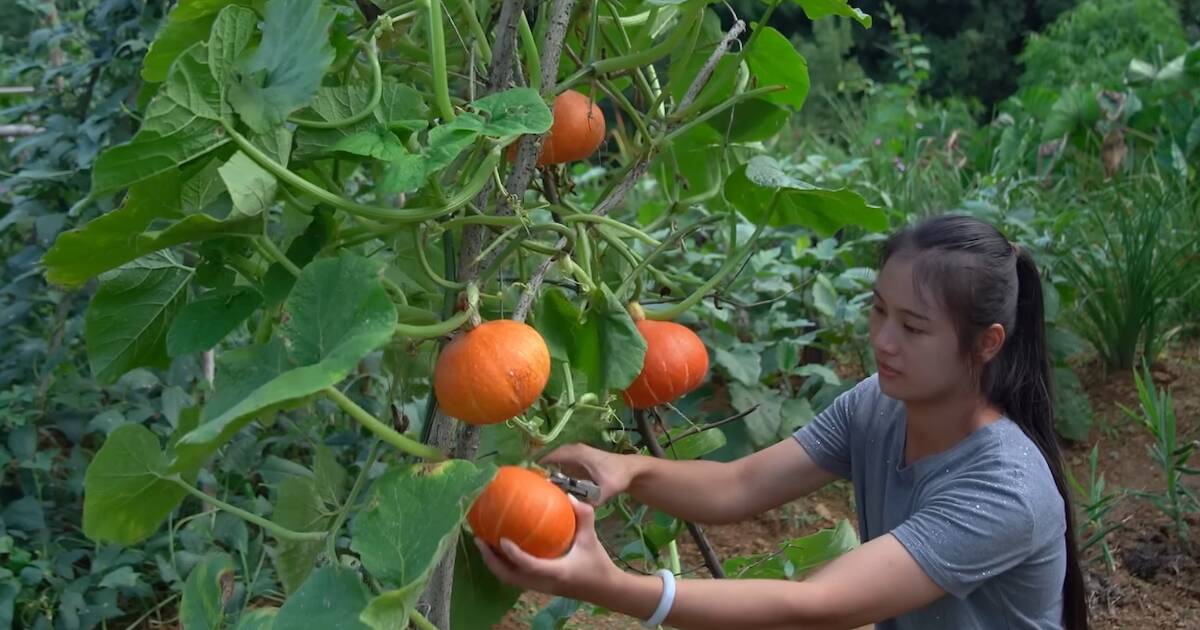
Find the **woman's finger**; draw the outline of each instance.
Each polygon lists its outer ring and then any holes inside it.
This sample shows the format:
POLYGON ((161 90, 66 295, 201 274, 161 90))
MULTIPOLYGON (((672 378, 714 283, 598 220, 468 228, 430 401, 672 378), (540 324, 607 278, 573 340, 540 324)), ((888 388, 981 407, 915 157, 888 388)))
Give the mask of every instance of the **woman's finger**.
POLYGON ((575 513, 577 527, 576 532, 577 537, 581 532, 590 532, 594 531, 595 525, 595 515, 594 508, 589 504, 579 500, 573 495, 567 495, 570 501, 575 513))
POLYGON ((530 555, 519 547, 512 541, 503 537, 500 542, 501 549, 507 559, 518 572, 535 575, 540 577, 553 578, 556 572, 554 565, 555 560, 547 560, 530 555))
POLYGON ((480 539, 476 537, 475 542, 479 549, 484 562, 497 578, 506 583, 512 583, 514 580, 514 574, 507 561, 502 558, 488 545, 480 539))

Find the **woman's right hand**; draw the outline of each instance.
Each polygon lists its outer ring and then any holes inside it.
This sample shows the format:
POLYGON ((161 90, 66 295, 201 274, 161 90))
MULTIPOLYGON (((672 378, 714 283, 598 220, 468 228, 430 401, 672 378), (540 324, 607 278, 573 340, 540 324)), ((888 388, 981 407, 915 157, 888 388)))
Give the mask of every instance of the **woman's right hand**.
POLYGON ((629 458, 623 455, 604 451, 584 444, 574 443, 557 448, 540 459, 539 463, 546 465, 556 465, 564 474, 579 479, 587 479, 597 484, 600 488, 600 495, 596 505, 602 504, 612 497, 627 490, 633 480, 635 472, 629 458))

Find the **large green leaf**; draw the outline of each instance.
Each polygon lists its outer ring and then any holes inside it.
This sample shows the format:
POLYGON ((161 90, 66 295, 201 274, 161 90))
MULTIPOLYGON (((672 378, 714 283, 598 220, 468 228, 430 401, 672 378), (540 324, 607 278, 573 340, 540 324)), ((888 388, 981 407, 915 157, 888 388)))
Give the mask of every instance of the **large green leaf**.
POLYGON ((474 543, 460 544, 454 570, 454 580, 451 605, 450 630, 472 630, 494 627, 516 603, 523 590, 500 582, 484 562, 482 556, 474 543))
POLYGON ((172 10, 168 16, 166 22, 150 46, 143 61, 141 73, 144 80, 151 82, 160 82, 168 78, 168 71, 173 61, 192 45, 207 39, 219 12, 228 5, 235 4, 250 5, 249 0, 181 0, 172 10))
POLYGON ((232 595, 234 573, 234 565, 232 557, 225 553, 211 553, 205 557, 192 569, 185 583, 179 611, 181 625, 188 629, 216 629, 223 625, 225 601, 232 595))
POLYGON ((185 305, 177 314, 167 334, 166 344, 168 355, 174 357, 207 350, 213 347, 250 316, 262 303, 262 297, 251 288, 242 286, 209 292, 202 297, 185 305))
POLYGON ((170 360, 166 351, 166 335, 173 318, 186 299, 186 290, 194 270, 183 266, 166 253, 161 252, 142 258, 103 276, 99 290, 90 302, 85 319, 85 333, 89 360, 93 374, 101 382, 112 382, 128 371, 143 366, 166 368, 170 360))
POLYGON ((275 619, 274 628, 293 630, 369 630, 368 626, 359 621, 359 616, 368 603, 371 594, 353 570, 328 565, 314 572, 295 593, 286 600, 275 619))
POLYGON ((233 627, 233 630, 273 630, 275 622, 279 609, 272 607, 263 607, 249 610, 243 613, 238 620, 238 624, 233 627))
POLYGON ((366 508, 354 520, 352 547, 375 578, 399 591, 395 596, 404 601, 404 622, 396 627, 406 627, 408 613, 422 590, 432 570, 454 540, 470 506, 495 475, 495 467, 479 468, 469 461, 455 460, 434 464, 416 464, 387 472, 374 483, 366 508))
MULTIPOLYGON (((326 514, 313 479, 290 477, 280 482, 277 492, 278 496, 273 515, 273 521, 293 531, 323 531, 331 526, 332 516, 326 514)), ((276 568, 285 591, 290 594, 295 592, 304 582, 316 564, 324 543, 320 541, 296 541, 280 540, 277 547, 276 568)))
MULTIPOLYGON (((350 126, 334 129, 301 128, 296 135, 297 155, 304 158, 327 153, 343 138, 365 131, 375 133, 380 126, 390 130, 401 129, 421 129, 427 124, 428 108, 419 92, 408 86, 385 78, 380 106, 375 110, 375 115, 350 126)), ((342 86, 324 86, 319 89, 311 104, 311 113, 305 113, 306 117, 328 121, 346 118, 364 109, 370 100, 370 87, 359 83, 342 86)))
POLYGON ((112 147, 98 156, 92 174, 92 194, 108 193, 162 173, 228 143, 228 136, 221 132, 220 115, 221 108, 220 87, 209 71, 207 47, 197 42, 172 65, 168 78, 149 105, 141 126, 130 142, 112 147))
POLYGON ((255 131, 264 133, 283 124, 289 114, 307 105, 320 87, 321 79, 336 56, 330 43, 328 31, 335 14, 323 3, 306 0, 268 0, 266 4, 262 40, 255 53, 240 66, 240 80, 231 86, 228 93, 229 102, 242 119, 255 131))
POLYGON ((91 540, 126 545, 136 544, 150 536, 181 501, 187 491, 166 478, 167 461, 157 437, 148 429, 139 424, 127 424, 113 430, 86 469, 84 484, 83 531, 91 540))
POLYGON ((514 88, 489 95, 471 103, 470 107, 485 114, 485 122, 480 131, 481 135, 502 139, 514 137, 525 134, 539 134, 547 132, 553 123, 553 115, 536 89, 529 88, 514 88))
POLYGON ((786 87, 785 91, 768 94, 764 98, 771 102, 788 105, 797 110, 802 108, 809 90, 809 79, 806 59, 797 51, 783 34, 771 27, 764 27, 747 52, 747 60, 753 75, 757 78, 759 87, 782 85, 786 87))
POLYGON ((572 370, 588 375, 588 391, 600 393, 609 389, 622 390, 632 383, 642 369, 646 348, 645 341, 625 308, 606 285, 602 286, 590 296, 586 317, 561 291, 549 290, 543 294, 535 325, 545 338, 552 357, 560 361, 569 361, 572 370))
POLYGON ((1044 142, 1070 136, 1088 129, 1100 119, 1102 112, 1094 91, 1085 86, 1077 86, 1065 89, 1054 104, 1042 130, 1042 141, 1044 142))
POLYGON ((848 0, 792 0, 802 8, 806 16, 811 20, 815 20, 831 16, 838 16, 851 18, 859 22, 862 27, 869 28, 873 25, 871 16, 857 8, 850 6, 848 0))
POLYGON ((272 175, 239 150, 217 170, 231 197, 234 209, 242 215, 250 216, 257 215, 268 209, 273 204, 276 191, 277 181, 272 175))
POLYGON ((282 338, 275 338, 267 343, 225 353, 214 396, 206 407, 202 425, 179 440, 174 468, 188 468, 205 459, 258 415, 295 405, 346 378, 366 355, 390 341, 397 320, 396 309, 379 280, 380 263, 345 252, 338 258, 320 259, 306 266, 284 305, 285 323, 279 328, 282 338))
POLYGON ((862 196, 845 188, 833 190, 819 188, 789 176, 773 158, 759 155, 734 171, 726 181, 724 190, 725 198, 753 222, 760 223, 766 220, 773 196, 777 194, 776 207, 769 220, 772 226, 800 225, 812 230, 821 236, 829 236, 845 226, 855 225, 870 231, 880 231, 887 228, 887 218, 880 207, 869 205, 862 196))
POLYGON ((726 445, 727 439, 723 431, 718 428, 709 429, 692 434, 676 440, 675 435, 681 434, 690 429, 683 427, 672 429, 667 435, 660 435, 657 440, 662 444, 665 456, 670 459, 683 460, 697 459, 726 445), (668 435, 673 439, 668 445, 668 435))
MULTIPOLYGON (((43 259, 49 282, 69 287, 78 287, 97 275, 156 251, 180 244, 227 236, 242 236, 261 233, 261 218, 241 216, 220 220, 203 213, 185 215, 180 207, 181 197, 180 171, 171 169, 163 173, 133 185, 121 207, 97 218, 80 227, 60 234, 43 259), (170 220, 164 228, 148 230, 156 221, 170 220)), ((194 189, 186 198, 200 200, 204 193, 194 189)), ((206 176, 202 171, 187 183, 194 182, 206 176)))
POLYGON ((228 107, 224 98, 228 86, 233 80, 237 61, 255 33, 258 16, 252 10, 235 5, 231 5, 220 12, 212 29, 208 42, 208 61, 211 73, 218 84, 222 98, 222 113, 228 113, 228 107))
MULTIPOLYGON (((731 142, 754 142, 766 140, 775 137, 786 124, 791 115, 789 110, 764 99, 756 98, 741 103, 707 120, 706 124, 717 132, 723 138, 727 136, 731 142)), ((710 151, 704 154, 704 160, 708 163, 715 162, 710 151)))

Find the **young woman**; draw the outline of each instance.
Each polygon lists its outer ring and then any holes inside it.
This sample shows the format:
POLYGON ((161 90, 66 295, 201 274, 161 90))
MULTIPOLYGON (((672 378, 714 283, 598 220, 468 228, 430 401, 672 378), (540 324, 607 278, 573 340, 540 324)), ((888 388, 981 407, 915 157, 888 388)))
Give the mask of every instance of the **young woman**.
POLYGON ((1087 609, 1061 455, 1055 439, 1040 278, 1032 257, 983 221, 961 216, 940 216, 894 234, 884 245, 870 316, 870 340, 878 369, 788 439, 734 462, 674 461, 608 453, 576 443, 556 450, 543 461, 601 485, 601 502, 626 490, 639 501, 682 519, 712 524, 737 522, 812 492, 838 477, 853 480, 862 545, 818 569, 802 581, 676 579, 668 572, 650 576, 631 575, 614 566, 596 537, 593 507, 574 501, 578 525, 574 547, 564 557, 547 561, 529 556, 506 540, 498 553, 480 544, 487 565, 506 583, 590 602, 649 622, 682 629, 773 629, 852 628, 876 622, 881 629, 1087 628, 1087 609))

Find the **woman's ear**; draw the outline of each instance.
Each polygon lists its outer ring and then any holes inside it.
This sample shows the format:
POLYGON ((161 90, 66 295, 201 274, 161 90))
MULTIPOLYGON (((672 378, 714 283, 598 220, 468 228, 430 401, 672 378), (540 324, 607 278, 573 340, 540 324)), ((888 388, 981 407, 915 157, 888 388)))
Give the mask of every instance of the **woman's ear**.
POLYGON ((999 354, 1004 344, 1006 337, 1006 333, 1004 327, 998 323, 993 323, 992 325, 984 329, 979 335, 977 339, 977 351, 982 364, 989 362, 999 354))

